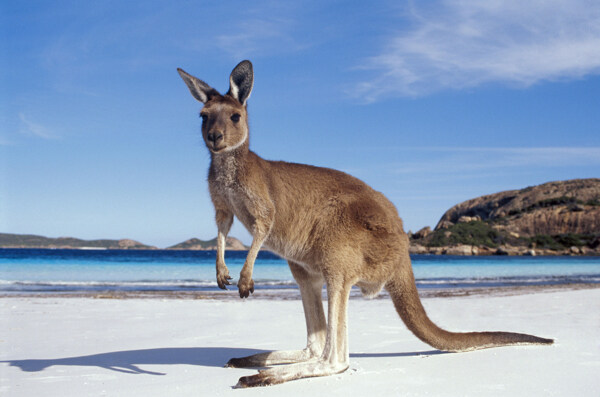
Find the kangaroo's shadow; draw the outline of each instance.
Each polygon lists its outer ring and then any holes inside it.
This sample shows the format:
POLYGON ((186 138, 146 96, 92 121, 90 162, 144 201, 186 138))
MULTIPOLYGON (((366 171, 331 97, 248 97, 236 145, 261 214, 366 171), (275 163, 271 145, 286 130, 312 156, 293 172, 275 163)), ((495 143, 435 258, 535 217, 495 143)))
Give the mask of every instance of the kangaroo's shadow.
POLYGON ((30 372, 38 372, 52 366, 84 366, 97 367, 125 373, 136 374, 165 375, 164 373, 150 371, 139 368, 138 365, 150 365, 154 364, 167 365, 185 364, 202 366, 223 367, 231 357, 239 357, 264 352, 264 350, 239 348, 211 347, 189 347, 187 348, 162 348, 111 352, 84 356, 53 359, 33 359, 2 361, 0 363, 7 363, 11 366, 18 367, 23 371, 30 372))
MULTIPOLYGON (((17 367, 26 372, 38 372, 53 366, 84 366, 97 367, 125 373, 134 374, 165 375, 165 373, 149 371, 142 369, 137 365, 174 365, 181 364, 216 367, 223 367, 231 357, 242 357, 258 353, 266 352, 265 350, 238 348, 212 347, 188 347, 186 348, 162 348, 111 352, 84 356, 50 359, 33 359, 0 361, 0 363, 7 363, 11 366, 17 367)), ((403 357, 444 354, 445 352, 435 350, 431 351, 400 353, 352 353, 349 357, 358 358, 403 357)))

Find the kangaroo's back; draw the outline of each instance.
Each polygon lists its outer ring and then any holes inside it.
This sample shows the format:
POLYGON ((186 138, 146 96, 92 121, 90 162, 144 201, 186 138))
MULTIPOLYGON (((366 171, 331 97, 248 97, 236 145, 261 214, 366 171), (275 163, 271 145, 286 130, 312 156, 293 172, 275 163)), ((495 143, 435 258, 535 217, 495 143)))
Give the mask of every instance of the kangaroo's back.
POLYGON ((406 244, 406 240, 397 238, 403 234, 402 222, 393 204, 382 194, 376 191, 360 180, 343 172, 332 169, 279 161, 268 161, 257 158, 262 166, 256 168, 261 175, 260 179, 266 181, 268 193, 274 205, 275 214, 271 231, 265 243, 270 248, 286 258, 303 262, 313 262, 324 255, 324 250, 335 249, 336 245, 369 246, 385 243, 406 244))

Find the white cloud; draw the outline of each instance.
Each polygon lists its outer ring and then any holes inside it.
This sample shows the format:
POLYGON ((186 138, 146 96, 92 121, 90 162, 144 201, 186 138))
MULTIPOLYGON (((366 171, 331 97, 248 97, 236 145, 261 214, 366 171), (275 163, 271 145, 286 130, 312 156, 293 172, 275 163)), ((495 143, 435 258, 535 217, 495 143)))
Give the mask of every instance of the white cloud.
POLYGON ((289 26, 289 21, 274 19, 257 18, 243 21, 228 34, 218 35, 216 38, 216 43, 218 47, 228 52, 237 59, 247 58, 251 55, 255 55, 258 51, 262 52, 274 49, 270 47, 285 47, 284 43, 291 40, 285 32, 287 26, 289 26))
POLYGON ((20 131, 23 134, 32 135, 40 138, 47 139, 56 139, 59 137, 49 132, 47 128, 37 123, 32 121, 27 117, 26 117, 24 113, 19 113, 19 118, 21 121, 22 127, 20 131))
POLYGON ((545 168, 578 166, 591 167, 600 167, 600 147, 541 147, 519 148, 484 148, 450 147, 446 148, 436 147, 425 147, 421 148, 406 148, 412 152, 430 153, 422 163, 411 161, 396 167, 396 173, 401 174, 417 173, 453 174, 479 172, 483 170, 496 171, 509 168, 541 167, 545 168))
POLYGON ((307 36, 305 31, 308 27, 303 23, 305 21, 307 9, 313 9, 312 5, 295 2, 281 2, 269 0, 251 1, 246 7, 230 10, 230 20, 226 28, 216 31, 212 44, 221 50, 231 55, 234 59, 238 60, 267 55, 293 53, 304 50, 312 46, 311 41, 307 36))
POLYGON ((217 35, 215 38, 215 43, 218 48, 230 54, 235 59, 245 59, 265 54, 294 52, 306 48, 307 44, 304 44, 296 39, 293 34, 293 30, 296 25, 293 19, 285 16, 272 16, 262 15, 242 20, 229 28, 226 34, 217 35))
POLYGON ((492 82, 506 83, 520 87, 526 87, 539 82, 579 78, 585 75, 600 73, 600 2, 593 0, 541 0, 524 2, 519 0, 471 0, 457 1, 443 0, 429 6, 414 4, 407 15, 411 27, 390 37, 379 54, 365 60, 359 69, 374 71, 374 77, 358 86, 358 94, 371 102, 387 95, 417 96, 444 89, 461 89, 492 82))

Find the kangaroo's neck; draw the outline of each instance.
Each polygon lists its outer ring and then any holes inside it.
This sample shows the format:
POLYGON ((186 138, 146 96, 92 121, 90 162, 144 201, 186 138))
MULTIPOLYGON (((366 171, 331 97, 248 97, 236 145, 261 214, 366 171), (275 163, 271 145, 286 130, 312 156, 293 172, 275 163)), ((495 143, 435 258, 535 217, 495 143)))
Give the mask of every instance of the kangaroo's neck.
POLYGON ((226 186, 232 186, 242 184, 249 170, 253 168, 253 164, 259 157, 249 150, 247 144, 242 146, 230 151, 222 153, 211 153, 211 162, 209 172, 209 179, 226 186))

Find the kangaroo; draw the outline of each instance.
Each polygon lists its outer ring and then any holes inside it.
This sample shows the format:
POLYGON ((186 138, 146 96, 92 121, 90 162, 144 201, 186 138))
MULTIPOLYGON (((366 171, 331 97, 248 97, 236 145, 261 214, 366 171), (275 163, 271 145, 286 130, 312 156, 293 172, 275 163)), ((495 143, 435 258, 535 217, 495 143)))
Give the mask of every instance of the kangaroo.
POLYGON ((347 335, 347 307, 351 287, 357 285, 365 296, 374 298, 384 287, 389 293, 396 310, 408 328, 421 340, 439 350, 455 352, 518 344, 552 344, 553 340, 530 335, 506 332, 478 332, 456 333, 441 329, 428 318, 418 295, 408 250, 409 241, 395 206, 381 194, 361 181, 345 173, 331 169, 279 161, 264 160, 249 149, 249 131, 247 101, 253 88, 253 66, 246 60, 238 64, 230 74, 228 91, 224 96, 204 82, 180 69, 178 71, 194 98, 204 104, 200 112, 203 138, 211 157, 208 182, 218 228, 216 274, 218 286, 225 290, 231 279, 224 258, 225 240, 235 216, 250 232, 253 239, 237 284, 240 297, 245 299, 254 292, 253 267, 259 250, 263 245, 287 260, 300 290, 307 328, 307 345, 303 350, 275 351, 230 360, 226 367, 267 367, 278 364, 290 364, 261 370, 255 375, 241 377, 235 387, 247 387, 271 385, 302 378, 331 375, 343 372, 349 367, 349 352, 347 335), (327 292, 327 321, 325 317, 321 293, 324 284, 327 292))

